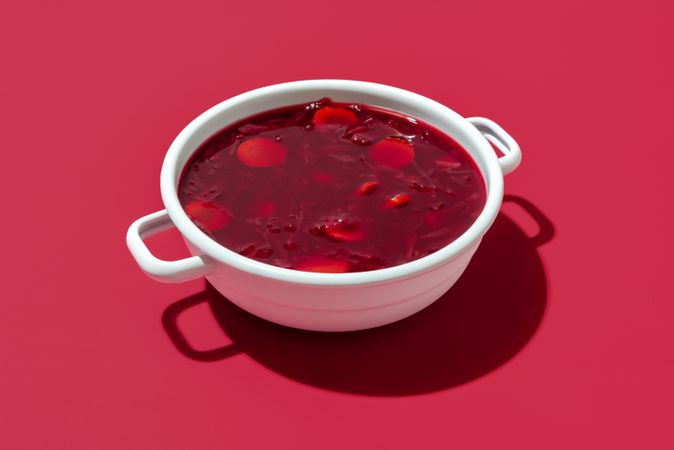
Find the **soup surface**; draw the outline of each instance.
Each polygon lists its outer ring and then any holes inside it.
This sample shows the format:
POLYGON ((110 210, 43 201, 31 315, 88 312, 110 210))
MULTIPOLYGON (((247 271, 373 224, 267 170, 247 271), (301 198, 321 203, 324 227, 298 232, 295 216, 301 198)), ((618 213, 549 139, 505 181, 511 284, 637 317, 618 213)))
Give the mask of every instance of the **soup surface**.
POLYGON ((221 130, 197 149, 181 175, 178 193, 182 205, 192 221, 217 242, 231 250, 252 259, 289 269, 333 273, 367 271, 398 265, 426 256, 449 244, 467 230, 483 209, 486 199, 485 185, 478 168, 463 148, 448 136, 422 121, 390 111, 360 104, 342 104, 322 99, 315 102, 271 110, 249 117, 221 130))

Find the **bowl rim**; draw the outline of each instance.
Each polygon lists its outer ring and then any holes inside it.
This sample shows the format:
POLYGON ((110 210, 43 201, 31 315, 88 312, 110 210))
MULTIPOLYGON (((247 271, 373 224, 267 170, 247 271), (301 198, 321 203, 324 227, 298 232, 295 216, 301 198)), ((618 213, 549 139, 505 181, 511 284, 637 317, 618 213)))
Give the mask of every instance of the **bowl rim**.
POLYGON ((447 263, 471 248, 487 231, 497 216, 503 197, 503 174, 496 154, 484 136, 466 119, 449 108, 424 96, 402 89, 377 83, 351 80, 322 79, 287 82, 259 88, 232 97, 213 106, 191 121, 176 137, 170 146, 163 161, 160 177, 161 196, 169 216, 175 226, 187 241, 213 260, 252 275, 290 283, 320 286, 344 286, 377 284, 394 280, 413 277, 447 263), (372 94, 387 97, 393 97, 408 104, 440 113, 465 131, 469 142, 484 158, 486 172, 481 170, 487 189, 487 197, 483 210, 468 229, 452 242, 434 253, 400 265, 364 272, 338 273, 322 273, 293 270, 264 263, 242 256, 218 243, 202 231, 190 220, 179 201, 177 193, 177 184, 185 164, 177 170, 178 161, 188 142, 202 127, 224 111, 239 104, 290 91, 317 90, 337 90, 353 93, 372 94))

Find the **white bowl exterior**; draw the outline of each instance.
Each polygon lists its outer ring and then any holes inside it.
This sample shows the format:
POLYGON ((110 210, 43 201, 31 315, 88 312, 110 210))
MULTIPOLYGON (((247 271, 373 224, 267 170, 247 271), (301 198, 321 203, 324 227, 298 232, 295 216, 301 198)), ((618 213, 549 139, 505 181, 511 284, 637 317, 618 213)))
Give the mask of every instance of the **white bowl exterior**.
POLYGON ((263 277, 239 270, 218 261, 214 273, 206 277, 215 288, 232 302, 251 313, 270 321, 292 327, 317 331, 352 331, 376 327, 400 320, 421 310, 439 298, 456 282, 467 266, 478 245, 479 240, 464 253, 442 265, 408 278, 396 279, 389 282, 359 286, 311 285, 300 285, 263 277))
POLYGON ((254 90, 220 103, 197 118, 180 133, 169 150, 162 168, 161 181, 162 196, 170 218, 182 234, 192 255, 207 255, 213 271, 206 278, 227 298, 247 311, 271 321, 298 328, 323 331, 344 331, 368 328, 396 321, 419 311, 439 297, 453 285, 467 266, 483 235, 496 217, 503 197, 503 176, 496 155, 487 141, 469 122, 445 106, 417 94, 380 84, 341 80, 310 80, 276 85, 254 90), (208 138, 230 123, 269 109, 312 101, 322 97, 328 97, 339 102, 357 102, 394 110, 422 120, 449 134, 468 151, 479 167, 488 189, 485 208, 468 231, 446 247, 424 258, 394 267, 368 272, 341 274, 320 274, 290 270, 265 264, 240 256, 213 241, 193 224, 182 209, 177 196, 177 186, 181 172, 193 152, 208 138))

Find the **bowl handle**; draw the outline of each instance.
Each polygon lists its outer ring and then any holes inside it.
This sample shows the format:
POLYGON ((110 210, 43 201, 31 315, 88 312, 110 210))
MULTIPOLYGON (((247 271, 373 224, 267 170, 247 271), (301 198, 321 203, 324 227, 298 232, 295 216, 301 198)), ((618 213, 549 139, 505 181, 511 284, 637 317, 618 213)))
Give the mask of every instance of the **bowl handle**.
POLYGON ((498 161, 504 175, 508 174, 515 170, 520 164, 522 157, 520 147, 512 137, 501 127, 490 119, 479 117, 466 118, 490 143, 503 153, 503 156, 499 157, 498 161))
POLYGON ((211 260, 205 256, 196 256, 174 261, 165 261, 154 256, 146 246, 143 239, 174 226, 165 209, 140 218, 129 227, 126 237, 127 246, 141 269, 150 277, 156 280, 167 283, 177 283, 203 277, 213 271, 211 260))

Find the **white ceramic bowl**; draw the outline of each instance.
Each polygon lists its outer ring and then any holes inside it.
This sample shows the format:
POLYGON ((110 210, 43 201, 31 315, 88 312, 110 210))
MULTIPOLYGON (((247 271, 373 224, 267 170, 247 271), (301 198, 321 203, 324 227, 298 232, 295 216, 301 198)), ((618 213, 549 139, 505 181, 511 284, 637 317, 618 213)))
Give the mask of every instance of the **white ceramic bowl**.
POLYGON ((503 199, 503 175, 516 169, 521 159, 520 147, 500 126, 485 118, 465 118, 441 104, 415 93, 380 84, 343 80, 310 80, 273 85, 244 93, 216 105, 192 121, 176 138, 168 150, 161 172, 161 194, 166 209, 140 218, 131 225, 127 234, 127 245, 142 270, 152 278, 165 282, 178 282, 204 277, 227 298, 250 313, 280 324, 298 328, 323 331, 343 331, 365 329, 390 323, 411 315, 432 303, 454 284, 466 267, 484 235, 495 219, 503 199), (326 96, 338 102, 358 102, 397 111, 423 120, 451 136, 467 150, 477 164, 486 182, 487 198, 484 209, 469 229, 456 240, 433 254, 398 266, 366 272, 335 274, 304 272, 272 266, 242 256, 222 246, 203 233, 188 217, 182 208, 177 195, 179 176, 192 153, 208 138, 229 124, 260 112, 284 106, 312 101, 326 96), (163 230, 175 226, 182 234, 193 257, 175 261, 164 261, 153 256, 143 242, 143 238, 163 230), (503 156, 497 157, 489 142, 502 152, 503 156))

